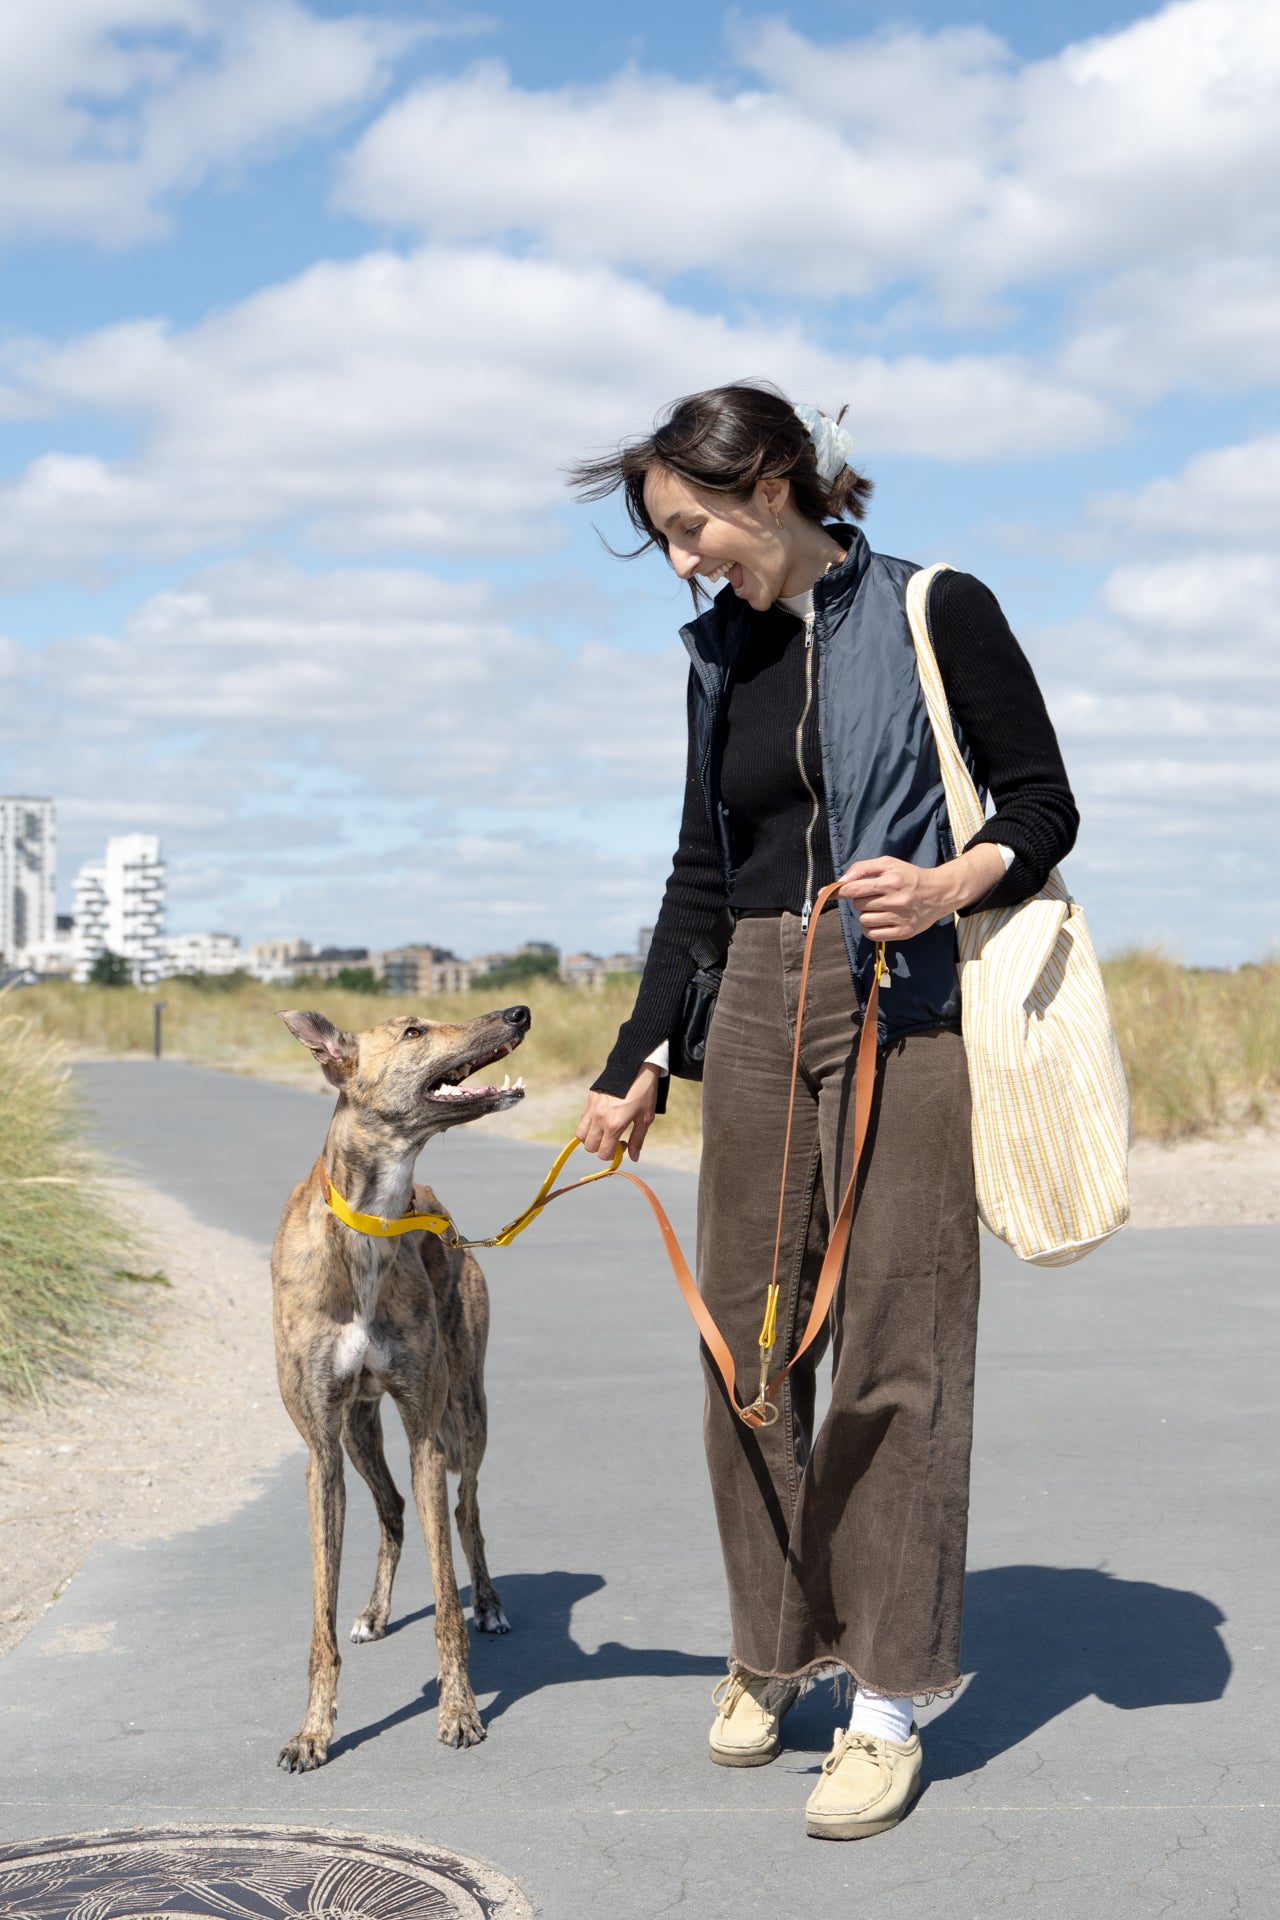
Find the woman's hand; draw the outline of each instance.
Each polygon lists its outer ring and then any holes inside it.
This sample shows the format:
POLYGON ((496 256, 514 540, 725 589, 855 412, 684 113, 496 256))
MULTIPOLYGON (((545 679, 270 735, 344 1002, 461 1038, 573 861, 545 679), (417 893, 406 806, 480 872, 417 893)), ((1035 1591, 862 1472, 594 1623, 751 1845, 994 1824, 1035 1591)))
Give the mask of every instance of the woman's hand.
POLYGON ((655 1118, 659 1073, 656 1067, 645 1064, 624 1099, 595 1091, 589 1092, 576 1135, 587 1150, 607 1162, 612 1159, 619 1139, 630 1129, 627 1145, 628 1157, 634 1162, 638 1160, 644 1140, 655 1118))
POLYGON ((854 862, 841 878, 839 897, 849 897, 857 908, 866 938, 875 941, 909 939, 950 914, 980 899, 998 883, 1006 868, 997 847, 984 842, 937 868, 924 868, 890 857, 854 862))

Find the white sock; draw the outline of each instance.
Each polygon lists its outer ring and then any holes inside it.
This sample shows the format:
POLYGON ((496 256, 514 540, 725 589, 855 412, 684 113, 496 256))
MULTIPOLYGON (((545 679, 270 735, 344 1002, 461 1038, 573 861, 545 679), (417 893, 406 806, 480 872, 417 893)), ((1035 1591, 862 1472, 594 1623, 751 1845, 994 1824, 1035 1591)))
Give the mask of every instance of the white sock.
POLYGON ((909 1739, 913 1716, 913 1702, 910 1696, 892 1697, 869 1693, 858 1687, 855 1694, 849 1732, 871 1735, 901 1744, 909 1739))

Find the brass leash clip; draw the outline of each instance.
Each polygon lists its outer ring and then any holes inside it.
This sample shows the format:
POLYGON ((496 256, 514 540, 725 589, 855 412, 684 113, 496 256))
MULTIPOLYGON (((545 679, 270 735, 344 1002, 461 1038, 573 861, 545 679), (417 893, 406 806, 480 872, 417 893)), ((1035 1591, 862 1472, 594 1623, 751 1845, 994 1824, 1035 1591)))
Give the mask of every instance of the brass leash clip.
POLYGON ((779 1419, 779 1408, 767 1398, 767 1389, 777 1335, 777 1314, 779 1287, 777 1283, 770 1283, 763 1322, 758 1342, 760 1353, 760 1371, 757 1397, 748 1407, 742 1410, 742 1417, 746 1423, 756 1428, 771 1426, 779 1419))

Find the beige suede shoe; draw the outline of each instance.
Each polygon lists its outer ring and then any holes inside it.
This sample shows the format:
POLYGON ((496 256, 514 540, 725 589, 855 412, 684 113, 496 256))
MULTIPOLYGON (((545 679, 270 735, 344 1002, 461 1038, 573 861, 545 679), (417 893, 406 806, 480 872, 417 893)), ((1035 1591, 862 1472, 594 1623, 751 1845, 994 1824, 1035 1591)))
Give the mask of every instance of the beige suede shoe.
POLYGON ((854 1839, 878 1834, 896 1825, 908 1811, 921 1788, 922 1756, 919 1734, 913 1723, 909 1740, 903 1744, 866 1734, 837 1729, 835 1743, 806 1806, 806 1831, 811 1838, 854 1839))
POLYGON ((781 1719, 799 1694, 799 1686, 785 1688, 775 1679, 752 1675, 740 1670, 729 1674, 713 1691, 712 1700, 720 1708, 709 1734, 711 1759, 718 1765, 741 1767, 764 1765, 773 1760, 779 1751, 781 1719), (765 1696, 776 1700, 776 1705, 764 1705, 765 1696))

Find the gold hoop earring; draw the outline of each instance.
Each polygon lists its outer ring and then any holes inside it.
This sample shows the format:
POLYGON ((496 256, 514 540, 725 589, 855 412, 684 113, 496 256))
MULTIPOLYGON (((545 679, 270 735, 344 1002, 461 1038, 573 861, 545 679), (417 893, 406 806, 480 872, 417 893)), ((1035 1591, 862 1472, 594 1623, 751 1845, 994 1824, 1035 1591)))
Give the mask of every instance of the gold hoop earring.
POLYGON ((775 520, 775 524, 780 530, 782 525, 782 520, 780 514, 775 511, 773 514, 775 520))

